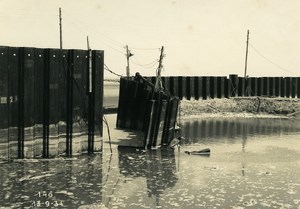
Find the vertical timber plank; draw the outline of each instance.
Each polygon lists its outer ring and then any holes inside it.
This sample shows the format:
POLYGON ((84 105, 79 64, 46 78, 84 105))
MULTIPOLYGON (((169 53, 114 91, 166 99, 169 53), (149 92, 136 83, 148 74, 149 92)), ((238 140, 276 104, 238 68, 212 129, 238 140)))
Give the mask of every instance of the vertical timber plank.
POLYGON ((238 95, 239 84, 238 81, 238 75, 234 74, 230 74, 229 76, 230 96, 233 97, 237 97, 238 95))
POLYGON ((59 50, 57 49, 49 49, 49 58, 48 56, 49 62, 49 157, 56 157, 59 153, 58 148, 59 138, 58 134, 59 134, 58 130, 59 114, 59 103, 58 98, 59 94, 58 92, 59 88, 58 88, 59 66, 59 59, 60 59, 59 55, 59 50))
POLYGON ((35 49, 34 61, 35 65, 35 73, 34 77, 35 85, 35 89, 34 100, 35 98, 34 107, 34 116, 35 120, 34 131, 35 144, 34 157, 42 157, 43 153, 43 132, 44 110, 44 106, 43 101, 44 93, 43 88, 44 90, 44 67, 45 57, 44 50, 42 49, 35 49))
POLYGON ((296 91, 297 93, 296 89, 297 83, 296 77, 292 77, 292 98, 296 98, 296 91))
POLYGON ((19 53, 18 48, 14 47, 10 47, 8 53, 8 61, 9 81, 8 85, 9 85, 9 135, 9 158, 12 159, 18 158, 18 151, 19 131, 19 126, 18 122, 19 116, 19 84, 18 80, 19 76, 18 65, 19 53))
POLYGON ((119 97, 118 107, 117 122, 116 127, 119 128, 125 128, 126 113, 128 108, 128 99, 127 95, 129 82, 127 78, 123 77, 121 77, 120 80, 119 97))
POLYGON ((167 105, 167 101, 166 100, 162 100, 158 103, 160 103, 157 117, 156 124, 155 139, 155 144, 152 146, 156 147, 160 147, 162 144, 162 140, 164 128, 165 118, 167 105))
POLYGON ((284 77, 280 77, 280 95, 281 97, 285 97, 285 86, 284 77))
POLYGON ((213 82, 213 95, 212 93, 213 98, 218 98, 218 90, 219 92, 218 87, 218 82, 217 84, 218 80, 218 77, 214 76, 213 78, 212 76, 213 82))
POLYGON ((155 122, 154 124, 155 112, 155 107, 156 101, 154 100, 149 100, 147 106, 147 110, 148 110, 146 115, 148 123, 146 125, 145 137, 144 144, 145 149, 147 149, 151 147, 152 143, 152 131, 154 128, 155 122))
POLYGON ((183 81, 183 77, 182 76, 178 76, 178 97, 182 100, 184 95, 182 94, 184 94, 183 87, 184 89, 183 84, 184 86, 183 81))
POLYGON ((8 133, 9 127, 9 114, 8 85, 8 77, 9 79, 8 72, 8 47, 4 47, 0 46, 0 119, 0 161, 3 160, 8 160, 9 158, 9 137, 8 133))
POLYGON ((198 93, 199 86, 198 88, 199 83, 199 79, 198 78, 200 77, 195 77, 193 78, 194 80, 194 98, 195 100, 199 100, 199 91, 198 93))
POLYGON ((229 92, 231 92, 230 88, 231 90, 230 85, 230 80, 226 77, 224 77, 225 81, 224 79, 224 97, 226 98, 230 98, 231 97, 231 93, 229 92))
POLYGON ((191 77, 189 76, 190 77, 186 77, 186 98, 187 100, 191 100, 191 77))
POLYGON ((82 66, 81 73, 82 71, 82 89, 83 87, 82 93, 84 98, 81 102, 82 111, 81 126, 82 139, 81 140, 81 147, 82 151, 87 152, 88 152, 88 106, 88 95, 89 91, 88 87, 89 71, 89 53, 90 52, 86 51, 81 52, 83 53, 81 58, 82 66))
POLYGON ((93 52, 93 67, 94 77, 93 75, 94 80, 93 85, 94 85, 95 103, 95 113, 94 117, 95 123, 95 128, 94 135, 95 133, 93 145, 94 151, 102 151, 102 146, 103 126, 102 122, 103 114, 103 88, 104 58, 104 51, 96 50, 94 51, 93 52))
POLYGON ((187 77, 185 76, 180 77, 182 78, 182 89, 181 87, 182 91, 182 99, 187 99, 187 92, 188 94, 187 87, 187 77))
POLYGON ((198 100, 202 100, 204 98, 203 95, 204 95, 203 92, 203 77, 198 77, 198 100))
POLYGON ((209 87, 207 91, 207 88, 208 84, 207 86, 207 80, 208 80, 206 76, 203 76, 202 79, 202 85, 203 99, 206 100, 207 99, 209 95, 207 93, 209 89, 209 87))
POLYGON ((284 77, 283 80, 283 97, 288 97, 288 86, 287 77, 284 77))
POLYGON ((275 97, 276 95, 276 90, 275 92, 276 84, 275 77, 270 77, 270 96, 275 97))
POLYGON ((288 97, 291 98, 292 98, 292 93, 293 89, 292 91, 293 87, 293 78, 292 77, 288 77, 288 85, 289 93, 288 97))
POLYGON ((179 86, 179 78, 177 77, 173 77, 173 95, 179 97, 179 90, 178 92, 179 86))
POLYGON ((72 98, 72 105, 73 103, 72 110, 72 154, 75 155, 79 154, 82 152, 81 147, 82 125, 83 121, 82 122, 83 116, 82 118, 83 112, 83 102, 86 100, 85 95, 85 90, 83 87, 83 75, 82 71, 83 65, 82 60, 84 56, 83 50, 73 50, 72 65, 73 63, 73 74, 71 77, 73 85, 72 98))
POLYGON ((211 76, 207 76, 206 79, 206 93, 207 99, 212 99, 213 97, 213 80, 211 76))
POLYGON ((68 50, 61 50, 59 53, 59 59, 58 86, 59 92, 58 90, 59 98, 59 113, 58 132, 58 155, 63 155, 66 151, 66 147, 67 127, 67 90, 68 70, 68 50))
POLYGON ((23 61, 23 67, 22 67, 24 78, 23 76, 24 86, 24 95, 23 99, 24 103, 23 109, 24 121, 23 126, 24 124, 24 157, 27 158, 33 158, 34 156, 35 145, 34 138, 34 123, 35 125, 34 116, 34 105, 35 101, 34 96, 34 83, 35 85, 34 78, 35 71, 34 67, 35 63, 34 62, 34 48, 21 48, 23 55, 24 60, 23 61))
POLYGON ((297 79, 297 98, 300 98, 300 77, 295 78, 297 79))
POLYGON ((280 95, 280 88, 279 83, 280 85, 279 78, 280 77, 276 77, 274 78, 275 80, 275 84, 274 89, 275 93, 275 97, 279 97, 280 95))
POLYGON ((195 98, 195 77, 189 77, 190 81, 190 85, 189 86, 190 90, 190 94, 189 97, 190 95, 190 100, 194 100, 195 98))

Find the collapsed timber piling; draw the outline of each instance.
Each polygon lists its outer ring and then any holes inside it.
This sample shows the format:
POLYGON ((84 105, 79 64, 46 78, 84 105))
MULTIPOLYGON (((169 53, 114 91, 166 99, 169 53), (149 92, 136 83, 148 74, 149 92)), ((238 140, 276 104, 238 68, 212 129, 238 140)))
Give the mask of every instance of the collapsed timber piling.
POLYGON ((144 131, 144 146, 146 149, 168 145, 174 137, 177 113, 179 102, 179 98, 173 96, 166 90, 161 90, 157 91, 154 84, 143 77, 138 73, 136 73, 135 77, 120 77, 120 87, 117 120, 117 128, 144 131))

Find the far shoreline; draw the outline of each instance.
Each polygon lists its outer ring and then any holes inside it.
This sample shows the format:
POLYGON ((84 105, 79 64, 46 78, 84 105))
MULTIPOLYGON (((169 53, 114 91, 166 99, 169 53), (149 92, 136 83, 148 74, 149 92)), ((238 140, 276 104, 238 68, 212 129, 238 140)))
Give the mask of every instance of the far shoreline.
POLYGON ((205 100, 182 100, 179 109, 178 113, 178 117, 180 117, 180 120, 191 120, 207 118, 266 118, 283 119, 287 119, 294 118, 300 115, 300 103, 299 99, 291 98, 278 98, 256 97, 236 97, 234 98, 211 99, 205 100))

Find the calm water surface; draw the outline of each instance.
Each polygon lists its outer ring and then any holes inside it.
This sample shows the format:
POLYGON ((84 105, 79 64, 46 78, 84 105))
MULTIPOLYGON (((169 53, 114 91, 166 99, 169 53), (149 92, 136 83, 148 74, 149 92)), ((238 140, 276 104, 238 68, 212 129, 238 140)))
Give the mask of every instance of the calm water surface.
POLYGON ((145 151, 120 147, 114 148, 112 155, 107 147, 103 153, 93 156, 85 156, 69 159, 19 161, 0 164, 0 184, 0 208, 35 208, 48 208, 75 208, 217 208, 300 208, 300 126, 298 120, 262 119, 205 119, 197 121, 188 121, 182 122, 182 134, 186 139, 179 149, 145 151), (211 148, 210 156, 187 155, 184 151, 196 151, 205 148, 211 148))

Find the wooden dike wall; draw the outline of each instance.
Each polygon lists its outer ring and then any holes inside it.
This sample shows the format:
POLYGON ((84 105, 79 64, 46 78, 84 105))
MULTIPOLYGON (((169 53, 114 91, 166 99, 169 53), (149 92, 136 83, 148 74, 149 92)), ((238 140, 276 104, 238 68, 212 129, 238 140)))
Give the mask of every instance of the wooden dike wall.
POLYGON ((102 122, 103 90, 103 70, 104 52, 99 50, 87 51, 89 50, 66 50, 0 46, 0 53, 0 159, 7 160, 17 158, 37 158, 41 157, 46 158, 61 155, 70 156, 74 154, 79 154, 83 152, 93 153, 102 149, 102 122))
MULTIPOLYGON (((232 97, 238 97, 259 96, 272 97, 295 98, 300 98, 300 77, 238 77, 238 75, 232 74, 228 77, 222 76, 180 76, 162 77, 162 80, 165 87, 171 94, 180 98, 189 100, 193 99, 197 100, 202 99, 227 98, 232 97)), ((150 82, 155 83, 156 77, 145 77, 150 82)))
POLYGON ((138 72, 135 77, 121 77, 120 82, 119 102, 118 107, 117 122, 116 127, 122 129, 137 130, 142 131, 145 133, 144 142, 144 146, 146 149, 168 145, 173 138, 174 138, 177 112, 178 111, 179 99, 171 95, 164 91, 155 91, 154 84, 144 79, 138 72))

